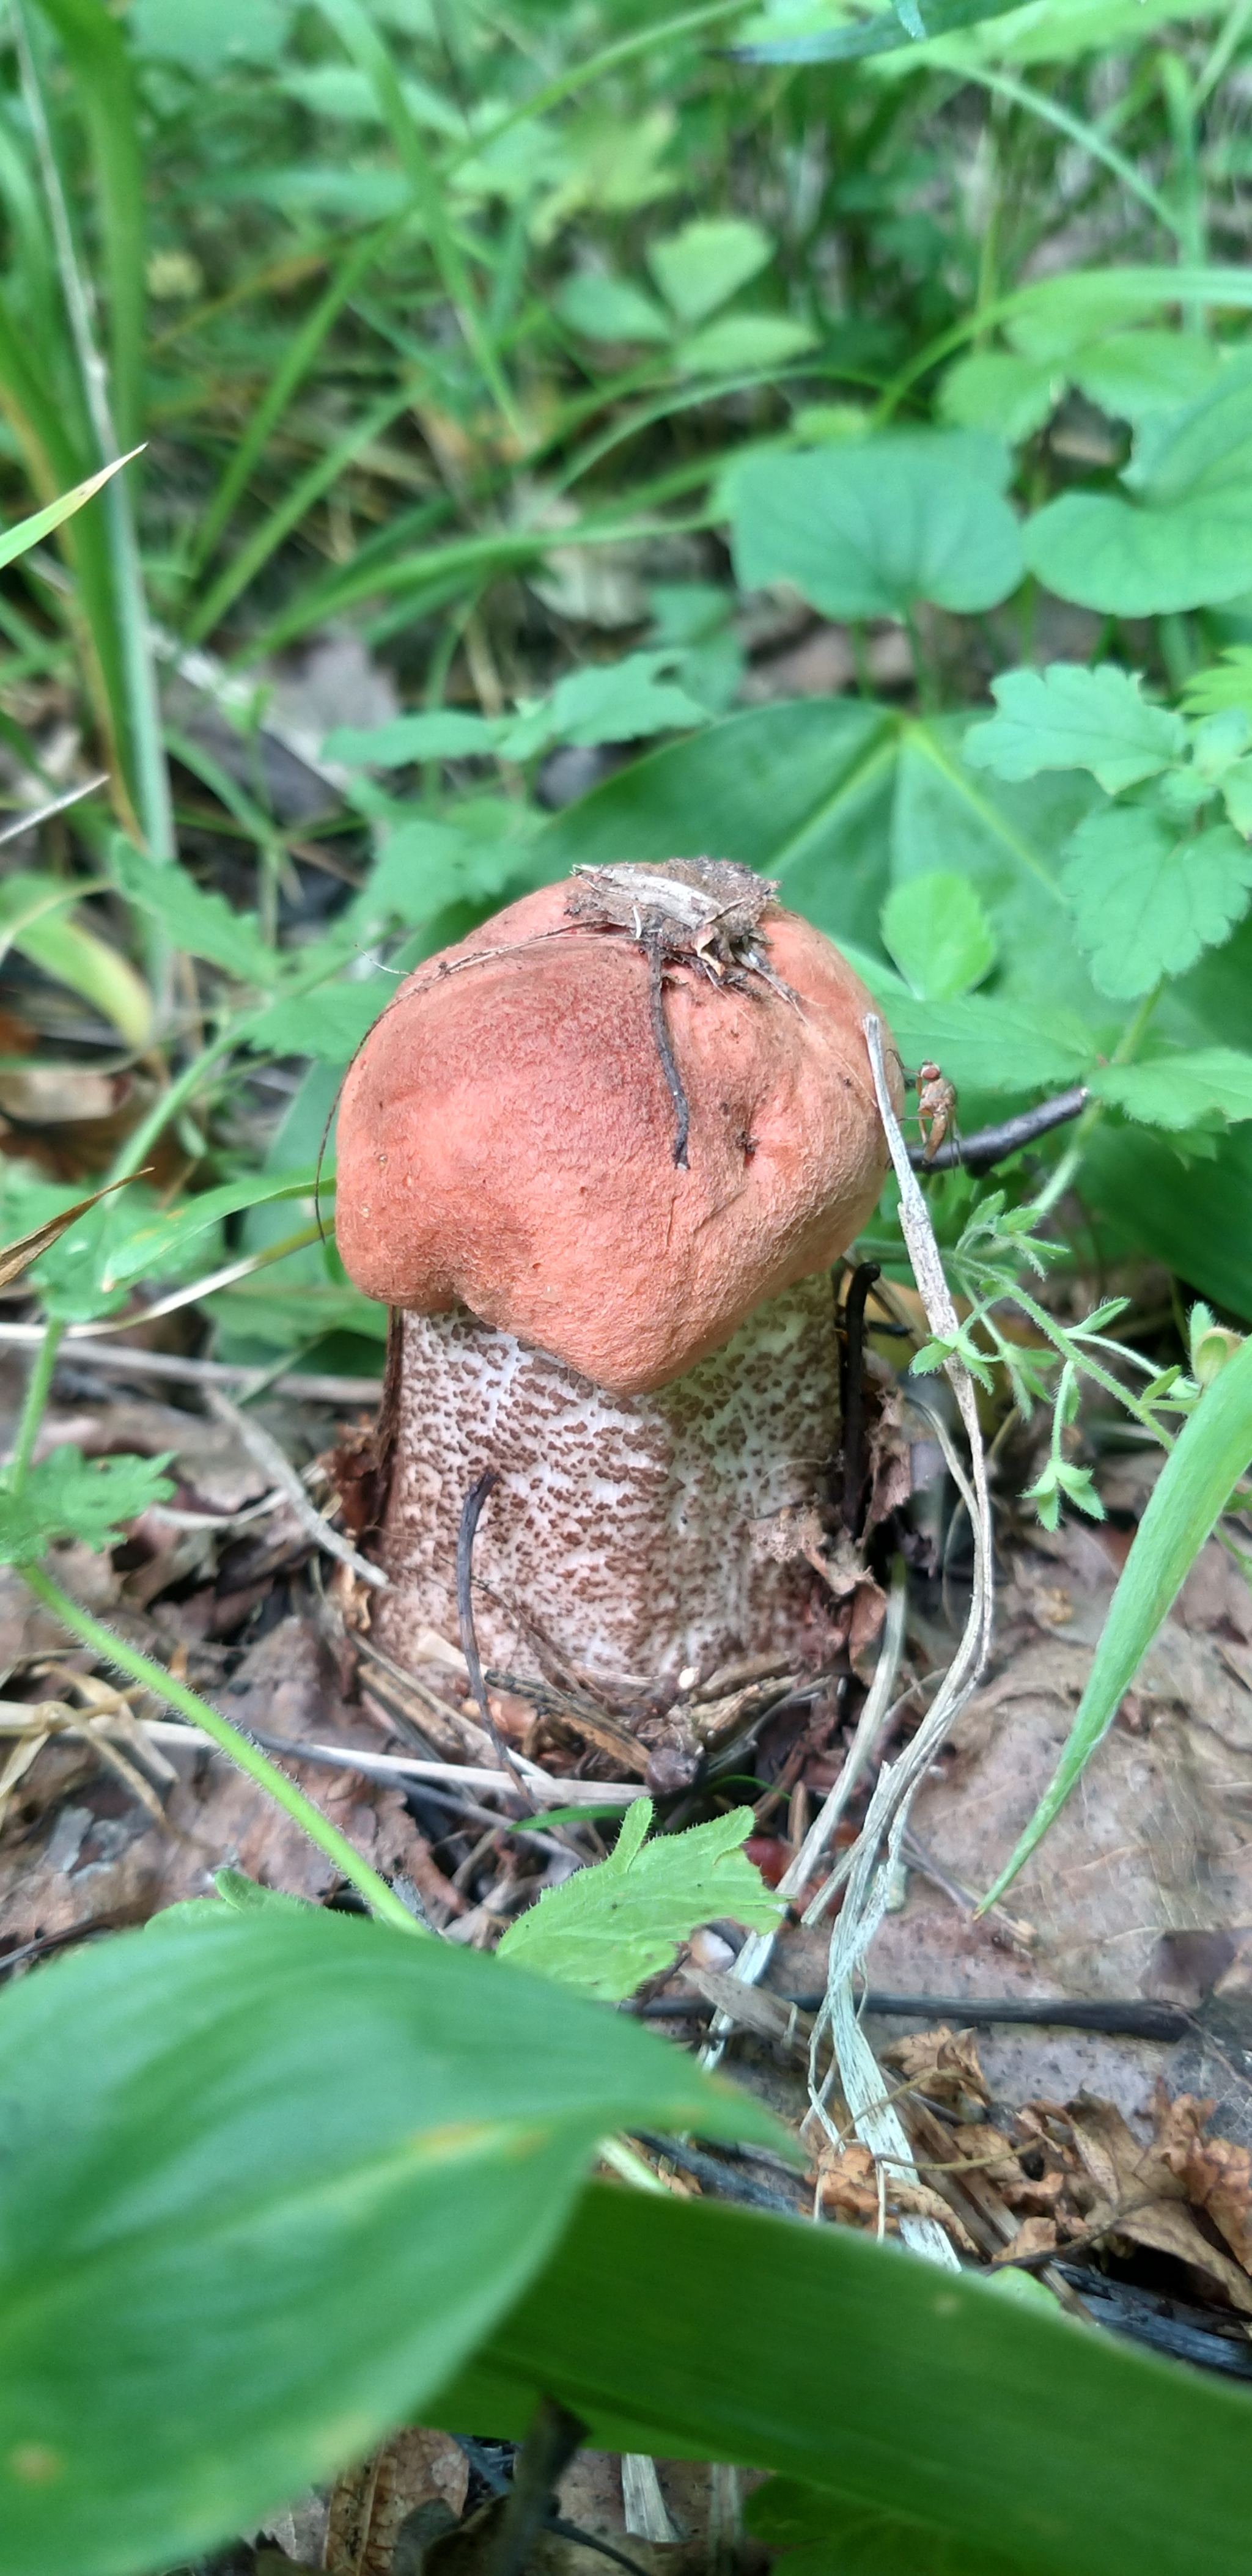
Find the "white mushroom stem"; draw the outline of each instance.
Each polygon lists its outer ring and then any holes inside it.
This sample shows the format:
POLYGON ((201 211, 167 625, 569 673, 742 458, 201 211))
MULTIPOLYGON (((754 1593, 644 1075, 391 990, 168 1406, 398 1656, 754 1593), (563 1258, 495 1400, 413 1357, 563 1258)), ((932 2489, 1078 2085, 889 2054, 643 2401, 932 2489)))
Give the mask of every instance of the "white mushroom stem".
POLYGON ((403 1358, 392 1476, 379 1553, 393 1587, 371 1606, 375 1633, 390 1655, 406 1663, 421 1629, 457 1636, 456 1544, 464 1498, 486 1468, 500 1477, 482 1514, 474 1551, 474 1614, 483 1663, 536 1677, 553 1649, 569 1667, 612 1690, 632 1692, 694 1668, 704 1677, 734 1655, 774 1652, 816 1665, 830 1636, 833 1601, 802 1552, 812 1542, 839 1431, 838 1357, 829 1274, 819 1274, 760 1306, 725 1347, 655 1394, 613 1396, 552 1358, 465 1313, 403 1317, 403 1358))

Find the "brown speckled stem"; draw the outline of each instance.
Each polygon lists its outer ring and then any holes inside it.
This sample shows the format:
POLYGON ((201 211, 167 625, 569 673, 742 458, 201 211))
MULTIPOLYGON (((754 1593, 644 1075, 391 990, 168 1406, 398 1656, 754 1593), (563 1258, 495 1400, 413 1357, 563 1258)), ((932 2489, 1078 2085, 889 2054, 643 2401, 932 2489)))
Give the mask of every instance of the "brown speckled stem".
POLYGON ((398 1661, 408 1662, 423 1627, 457 1636, 456 1544, 464 1497, 486 1468, 501 1479, 484 1510, 474 1549, 474 1615, 484 1662, 534 1677, 552 1660, 541 1639, 568 1665, 610 1690, 632 1692, 696 1666, 704 1677, 735 1655, 775 1652, 816 1667, 830 1640, 830 1596, 801 1553, 800 1517, 825 1500, 825 1480, 838 1440, 838 1361, 828 1275, 823 1272, 760 1306, 722 1350, 655 1394, 614 1397, 556 1360, 480 1323, 467 1312, 403 1318, 403 1359, 391 1481, 379 1552, 395 1587, 371 1605, 376 1637, 398 1661))

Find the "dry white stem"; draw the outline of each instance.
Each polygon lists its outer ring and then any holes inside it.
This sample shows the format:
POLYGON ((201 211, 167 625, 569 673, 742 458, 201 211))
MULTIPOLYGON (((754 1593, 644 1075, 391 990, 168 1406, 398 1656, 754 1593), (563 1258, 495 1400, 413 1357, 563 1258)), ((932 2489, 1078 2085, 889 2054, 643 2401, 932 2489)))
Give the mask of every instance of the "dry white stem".
POLYGON ((650 2455, 623 2454, 621 2461, 621 2477, 625 2528, 628 2534, 654 2544, 675 2545, 684 2537, 671 2518, 661 2490, 655 2462, 650 2455))
POLYGON ((333 1529, 311 1500, 301 1476, 278 1443, 260 1424, 242 1412, 219 1388, 211 1386, 205 1389, 205 1401, 212 1414, 233 1430, 249 1456, 286 1498, 299 1524, 317 1548, 348 1566, 359 1579, 378 1589, 389 1589, 389 1579, 381 1568, 360 1554, 342 1534, 333 1529))
MULTIPOLYGON (((832 1938, 825 2001, 815 2021, 810 2047, 810 2100, 833 2143, 840 2142, 823 2104, 832 2076, 818 2082, 817 2059, 821 2039, 828 2030, 845 2094, 860 2139, 909 2178, 917 2178, 907 2139, 856 2017, 851 1986, 882 1919, 913 1798, 952 1725, 978 1684, 990 1643, 993 1602, 991 1518, 984 1456, 972 1382, 963 1362, 952 1356, 945 1364, 969 1439, 973 1491, 961 1479, 970 1512, 975 1554, 971 1606, 961 1640, 929 1715, 895 1764, 883 1766, 852 1858, 844 1904, 832 1938)), ((931 1331, 945 1340, 956 1336, 958 1321, 920 1187, 914 1175, 887 1085, 879 1020, 869 1014, 864 1025, 879 1107, 900 1189, 900 1220, 931 1331)), ((934 2220, 903 2214, 900 2227, 907 2242, 949 2267, 957 2262, 952 2246, 934 2220)))
MULTIPOLYGON (((312 1741, 287 1744, 283 1758, 293 1761, 305 1759, 324 1766, 355 1771, 366 1777, 388 1782, 409 1779, 441 1783, 470 1792, 488 1792, 512 1798, 517 1796, 517 1780, 499 1768, 454 1763, 411 1756, 391 1756, 312 1741)), ((542 1804, 627 1807, 640 1796, 639 1784, 557 1777, 519 1759, 519 1768, 528 1789, 542 1804)), ((176 1721, 140 1721, 144 1735, 154 1744, 194 1748, 198 1757, 229 1759, 192 1727, 176 1721)), ((0 1716, 0 1735, 15 1730, 0 1716)))

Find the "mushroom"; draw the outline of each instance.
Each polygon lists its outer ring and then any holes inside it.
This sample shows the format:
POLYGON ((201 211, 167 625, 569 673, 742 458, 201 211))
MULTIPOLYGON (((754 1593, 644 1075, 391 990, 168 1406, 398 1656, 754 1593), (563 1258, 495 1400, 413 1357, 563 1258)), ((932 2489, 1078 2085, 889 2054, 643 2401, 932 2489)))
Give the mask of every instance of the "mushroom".
POLYGON ((697 860, 583 870, 512 905, 409 977, 364 1042, 344 1085, 339 1117, 337 1243, 351 1279, 397 1311, 380 1443, 376 1549, 392 1586, 370 1605, 375 1636, 396 1660, 410 1662, 421 1630, 457 1634, 456 1540, 467 1495, 488 1469, 497 1476, 473 1560, 475 1621, 485 1660, 520 1674, 575 1673, 612 1698, 689 1686, 735 1656, 777 1655, 819 1665, 832 1636, 832 1600, 806 1558, 838 1440, 838 1358, 829 1270, 876 1205, 888 1159, 861 1026, 871 998, 828 939, 774 902, 775 885, 732 863, 697 860))

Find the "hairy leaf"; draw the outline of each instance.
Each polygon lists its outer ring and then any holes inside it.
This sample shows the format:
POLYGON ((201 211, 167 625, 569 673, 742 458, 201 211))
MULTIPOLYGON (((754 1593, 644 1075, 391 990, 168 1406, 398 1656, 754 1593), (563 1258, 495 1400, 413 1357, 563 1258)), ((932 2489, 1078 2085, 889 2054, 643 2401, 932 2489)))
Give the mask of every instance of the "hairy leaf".
POLYGON ((283 971, 283 958, 262 938, 253 915, 237 913, 220 894, 204 892, 176 863, 155 864, 119 835, 113 836, 110 859, 119 888, 127 900, 161 922, 175 945, 217 966, 243 982, 264 987, 274 985, 283 971))
POLYGON ((751 1809, 739 1809, 680 1834, 644 1840, 653 1819, 652 1801, 642 1797, 627 1810, 613 1854, 545 1892, 533 1908, 510 1925, 500 1945, 500 1956, 605 2001, 618 2000, 673 1962, 681 1943, 701 1924, 724 1916, 758 1930, 774 1930, 783 1910, 741 1851, 753 1825, 751 1809))
POLYGON ((1181 717, 1142 700, 1139 677, 1107 664, 1093 669, 1056 662, 1043 671, 1021 670, 1004 674, 991 684, 999 713, 987 723, 973 726, 964 738, 963 755, 970 765, 1011 781, 1027 780, 1044 770, 1088 769, 1111 796, 1168 768, 1185 754, 1188 733, 1181 717))
POLYGON ((1232 1124, 1252 1118, 1252 1056, 1227 1047, 1214 1047, 1152 1060, 1099 1068, 1090 1078, 1091 1091, 1121 1107, 1130 1117, 1158 1128, 1181 1130, 1219 1119, 1232 1124))
POLYGON ((919 599, 965 613, 985 609, 1005 598, 1021 579, 1022 561, 1017 521, 1002 494, 1010 460, 998 441, 974 431, 888 433, 831 444, 806 454, 758 450, 732 465, 722 482, 738 579, 748 589, 787 579, 822 613, 837 618, 903 617, 919 599))
POLYGON ((125 1524, 174 1491, 172 1483, 162 1472, 173 1452, 153 1459, 125 1455, 87 1461, 77 1447, 65 1444, 29 1470, 20 1493, 15 1495, 0 1480, 0 1563, 29 1564, 38 1562, 55 1542, 73 1538, 96 1550, 116 1544, 125 1524))
POLYGON ((951 871, 933 870, 894 886, 881 915, 884 941, 914 993, 926 1000, 947 1001, 963 995, 984 978, 995 961, 996 939, 977 891, 968 878, 951 871))
POLYGON ((308 2483, 326 2481, 424 2402, 517 2296, 553 2244, 599 2136, 627 2123, 778 2142, 784 2133, 747 2097, 702 2075, 685 2056, 579 1998, 451 1945, 413 1942, 374 1923, 266 1910, 222 1923, 116 1937, 5 1990, 0 2011, 0 2576, 122 2576, 197 2560, 308 2483))
POLYGON ((1042 1838, 1086 1768, 1192 1565, 1229 1503, 1233 1489, 1252 1459, 1252 1342, 1246 1342, 1205 1390, 1160 1473, 1135 1536, 1101 1633, 1094 1660, 1060 1763, 1017 1846, 983 1901, 984 1909, 1002 1895, 1042 1838))
POLYGON ((1127 807, 1089 816, 1072 836, 1062 882, 1073 908, 1078 942, 1089 958, 1094 982, 1103 993, 1130 998, 1150 991, 1162 976, 1184 974, 1205 948, 1222 942, 1247 910, 1252 896, 1252 848, 1228 825, 1216 825, 1191 837, 1153 808, 1127 807))

